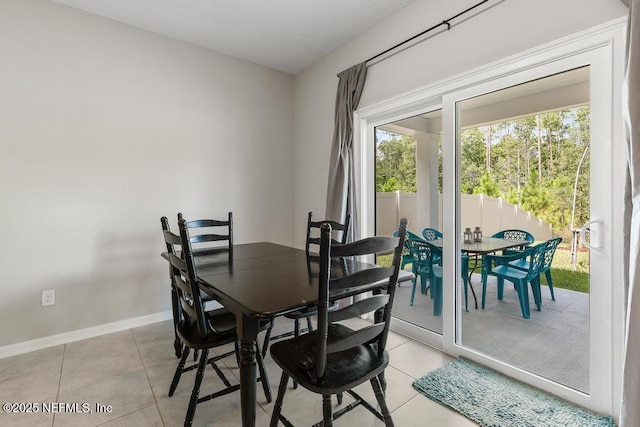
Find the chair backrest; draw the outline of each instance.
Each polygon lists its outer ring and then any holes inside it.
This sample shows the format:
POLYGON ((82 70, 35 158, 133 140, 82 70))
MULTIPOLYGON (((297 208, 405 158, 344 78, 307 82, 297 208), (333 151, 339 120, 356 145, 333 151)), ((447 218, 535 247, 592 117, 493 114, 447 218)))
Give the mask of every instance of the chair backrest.
POLYGON ((427 227, 422 230, 422 234, 425 240, 430 241, 439 239, 443 237, 443 234, 438 230, 434 228, 431 228, 427 227))
POLYGON ((186 319, 194 319, 197 323, 198 330, 202 338, 206 338, 209 332, 208 323, 205 319, 204 305, 202 301, 198 284, 188 228, 184 219, 179 220, 180 237, 169 230, 168 219, 162 216, 161 220, 163 231, 163 235, 167 250, 172 278, 172 283, 176 286, 176 290, 179 298, 182 316, 186 319))
POLYGON ((325 223, 321 229, 318 313, 318 341, 315 368, 316 378, 323 378, 327 363, 327 355, 345 351, 363 345, 371 346, 371 349, 377 352, 378 357, 383 357, 391 318, 391 311, 395 294, 397 280, 400 268, 401 255, 406 233, 407 220, 403 217, 400 222, 398 237, 370 237, 351 243, 333 246, 331 236, 331 226, 325 223), (392 265, 388 267, 373 266, 365 269, 355 269, 349 274, 331 278, 331 266, 332 258, 348 258, 392 252, 394 253, 392 265), (374 312, 374 323, 358 330, 352 331, 338 338, 328 338, 330 324, 374 312), (351 298, 352 303, 336 310, 329 310, 332 300, 337 293, 343 297, 346 290, 350 296, 359 295, 361 298, 351 298))
POLYGON ((523 250, 527 246, 534 242, 534 236, 530 233, 524 230, 514 229, 508 229, 506 230, 502 230, 492 235, 492 237, 505 239, 508 240, 526 240, 528 243, 528 245, 524 245, 517 248, 523 250))
POLYGON ((320 240, 320 231, 322 224, 326 223, 330 224, 332 231, 332 244, 344 244, 347 240, 351 217, 347 214, 344 225, 338 222, 330 220, 322 221, 313 221, 312 219, 313 213, 309 211, 308 216, 306 242, 306 256, 316 256, 319 254, 320 240), (310 246, 315 245, 316 252, 311 252, 310 246), (341 233, 339 240, 335 237, 338 233, 341 233))
POLYGON ((542 242, 535 246, 529 248, 522 252, 522 257, 529 257, 529 268, 527 274, 527 282, 537 277, 541 270, 544 262, 544 254, 547 246, 547 242, 542 242))
POLYGON ((432 246, 426 241, 420 238, 412 238, 410 237, 406 239, 405 244, 408 248, 413 260, 415 270, 419 273, 431 274, 434 256, 434 252, 432 250, 432 246))
POLYGON ((557 247, 561 242, 563 238, 560 237, 550 239, 546 243, 546 247, 544 253, 544 261, 543 259, 542 269, 545 271, 550 269, 557 247))
MULTIPOLYGON (((198 255, 204 255, 209 252, 219 251, 221 246, 216 243, 227 241, 230 258, 232 258, 233 250, 233 216, 232 212, 228 212, 228 217, 226 220, 206 219, 200 219, 185 222, 187 228, 198 234, 190 233, 190 243, 195 245, 192 252, 198 255)), ((184 219, 182 213, 178 213, 178 222, 184 219)))
MULTIPOLYGON (((406 233, 406 237, 402 254, 404 256, 409 256, 411 255, 408 244, 408 240, 411 239, 416 239, 421 240, 421 237, 412 232, 407 230, 406 233)), ((399 237, 398 230, 397 230, 393 232, 393 237, 399 237)))

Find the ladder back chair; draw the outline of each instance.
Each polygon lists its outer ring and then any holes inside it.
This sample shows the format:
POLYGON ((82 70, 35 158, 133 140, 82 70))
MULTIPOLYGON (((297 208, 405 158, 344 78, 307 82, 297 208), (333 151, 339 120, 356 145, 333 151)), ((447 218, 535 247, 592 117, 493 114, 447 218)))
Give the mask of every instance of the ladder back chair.
MULTIPOLYGON (((347 214, 344 225, 335 221, 312 221, 313 213, 309 211, 308 215, 305 250, 308 258, 317 258, 319 252, 311 252, 311 247, 319 248, 320 242, 320 231, 322 224, 327 223, 331 225, 333 233, 332 234, 332 244, 345 244, 347 239, 350 225, 350 215, 347 214), (335 238, 336 232, 340 232, 340 239, 335 238)), ((270 330, 267 332, 263 346, 263 356, 266 356, 269 341, 292 336, 299 336, 300 334, 313 331, 313 323, 311 318, 317 315, 317 310, 314 308, 301 309, 284 315, 285 318, 294 320, 294 329, 278 335, 271 337, 270 330), (300 321, 305 319, 307 324, 306 328, 300 328, 300 321)), ((294 388, 297 388, 297 383, 294 382, 294 388)))
POLYGON ((321 227, 320 264, 318 288, 318 323, 316 331, 287 340, 276 342, 271 347, 272 358, 283 370, 270 425, 274 427, 281 421, 286 425, 291 425, 290 421, 281 413, 288 382, 290 378, 306 389, 322 396, 323 421, 316 425, 332 426, 334 420, 360 405, 370 411, 387 426, 394 426, 385 398, 386 383, 383 374, 389 362, 389 355, 385 349, 406 231, 407 220, 402 218, 399 229, 399 237, 372 237, 341 245, 333 245, 330 238, 331 227, 328 223, 321 227), (394 252, 393 262, 390 267, 362 266, 367 268, 355 268, 358 264, 352 257, 385 253, 394 252), (353 389, 367 380, 371 383, 380 411, 360 397, 353 389), (332 277, 332 257, 346 259, 351 262, 350 274, 332 277), (340 322, 359 317, 373 312, 373 323, 360 329, 353 329, 340 322), (347 393, 356 401, 333 413, 331 395, 347 393), (357 295, 350 304, 333 311, 328 310, 334 300, 357 295))
MULTIPOLYGON (((163 225, 163 235, 167 250, 173 280, 180 307, 180 318, 176 326, 176 333, 185 345, 168 393, 170 397, 174 394, 183 373, 197 368, 196 375, 185 419, 184 426, 192 425, 197 404, 234 392, 240 389, 239 384, 232 385, 215 362, 238 352, 235 315, 224 308, 210 311, 206 311, 201 297, 188 228, 184 219, 179 220, 180 237, 169 230, 167 217, 163 217, 161 221, 163 225), (212 367, 226 387, 216 392, 202 397, 198 396, 207 363, 212 367), (210 350, 232 343, 234 344, 235 350, 209 358, 210 350), (201 352, 198 363, 185 367, 186 360, 191 349, 201 352), (180 250, 179 255, 176 248, 180 250)), ((267 401, 271 402, 271 393, 259 346, 256 341, 257 362, 260 373, 259 381, 261 381, 267 401)))
POLYGON ((333 244, 342 244, 346 243, 350 226, 351 216, 347 215, 343 224, 332 220, 314 221, 312 220, 313 212, 309 212, 308 215, 306 241, 306 252, 307 256, 318 256, 318 251, 320 244, 320 230, 323 224, 326 223, 330 224, 332 231, 332 235, 331 239, 333 244), (313 246, 316 252, 311 252, 311 246, 313 246), (340 239, 336 238, 337 233, 340 233, 340 239))
MULTIPOLYGON (((209 219, 201 219, 190 221, 186 221, 186 226, 190 231, 190 242, 192 245, 193 255, 196 257, 209 255, 214 253, 218 253, 223 250, 228 250, 228 260, 232 263, 233 255, 233 216, 232 212, 228 212, 228 216, 226 220, 209 219), (228 245, 221 245, 217 242, 224 242, 226 241, 228 245)), ((174 326, 177 324, 179 317, 178 313, 180 309, 173 297, 172 300, 174 326)), ((179 359, 181 352, 182 344, 176 335, 176 340, 174 344, 176 355, 179 359)), ((203 302, 215 301, 213 297, 201 292, 201 298, 203 302)), ((183 213, 178 213, 177 216, 178 221, 183 220, 184 218, 183 213)))

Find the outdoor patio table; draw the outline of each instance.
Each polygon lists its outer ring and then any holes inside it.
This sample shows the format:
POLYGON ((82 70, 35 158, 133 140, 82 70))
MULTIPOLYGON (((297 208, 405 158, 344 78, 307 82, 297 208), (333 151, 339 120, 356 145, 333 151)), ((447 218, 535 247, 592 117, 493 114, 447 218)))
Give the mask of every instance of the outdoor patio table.
MULTIPOLYGON (((483 237, 481 242, 476 242, 466 243, 461 240, 460 246, 460 250, 468 255, 473 256, 476 261, 476 263, 473 267, 469 269, 469 273, 468 282, 473 295, 476 309, 478 308, 477 298, 471 281, 472 274, 475 270, 484 266, 487 254, 497 252, 502 250, 529 244, 529 242, 525 240, 511 240, 499 238, 487 237, 483 237), (479 257, 481 258, 481 264, 477 263, 479 257)), ((441 248, 443 243, 442 238, 428 242, 441 248)))
MULTIPOLYGON (((220 252, 196 257, 196 268, 201 290, 214 297, 224 306, 236 315, 236 325, 240 348, 240 395, 243 426, 254 426, 256 413, 256 359, 254 342, 257 338, 260 320, 266 320, 313 305, 317 302, 318 294, 317 277, 318 265, 307 257, 304 250, 267 242, 233 245, 233 258, 229 260, 229 249, 221 249, 220 252)), ((356 271, 372 265, 349 259, 332 264, 332 276, 356 271)), ((411 280, 414 276, 409 272, 401 271, 399 281, 411 280)), ((351 296, 346 290, 333 296, 335 300, 351 296)))

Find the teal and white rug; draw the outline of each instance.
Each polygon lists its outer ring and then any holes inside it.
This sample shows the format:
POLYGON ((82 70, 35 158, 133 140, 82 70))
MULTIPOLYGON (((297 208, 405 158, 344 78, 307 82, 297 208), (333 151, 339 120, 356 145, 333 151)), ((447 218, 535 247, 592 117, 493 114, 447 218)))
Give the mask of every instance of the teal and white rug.
POLYGON ((592 426, 615 426, 612 417, 598 415, 561 399, 507 377, 491 369, 479 365, 463 357, 460 357, 454 361, 427 374, 413 383, 414 388, 427 397, 458 412, 482 426, 503 427, 592 426))

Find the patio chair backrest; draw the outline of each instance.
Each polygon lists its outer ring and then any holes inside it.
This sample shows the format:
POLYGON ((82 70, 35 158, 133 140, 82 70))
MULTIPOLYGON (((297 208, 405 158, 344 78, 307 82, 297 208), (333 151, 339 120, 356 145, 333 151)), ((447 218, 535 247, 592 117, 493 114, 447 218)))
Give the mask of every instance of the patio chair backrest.
POLYGON ((544 258, 542 266, 542 272, 546 271, 550 269, 557 247, 561 242, 563 238, 560 237, 550 239, 546 243, 546 247, 544 253, 544 258))

